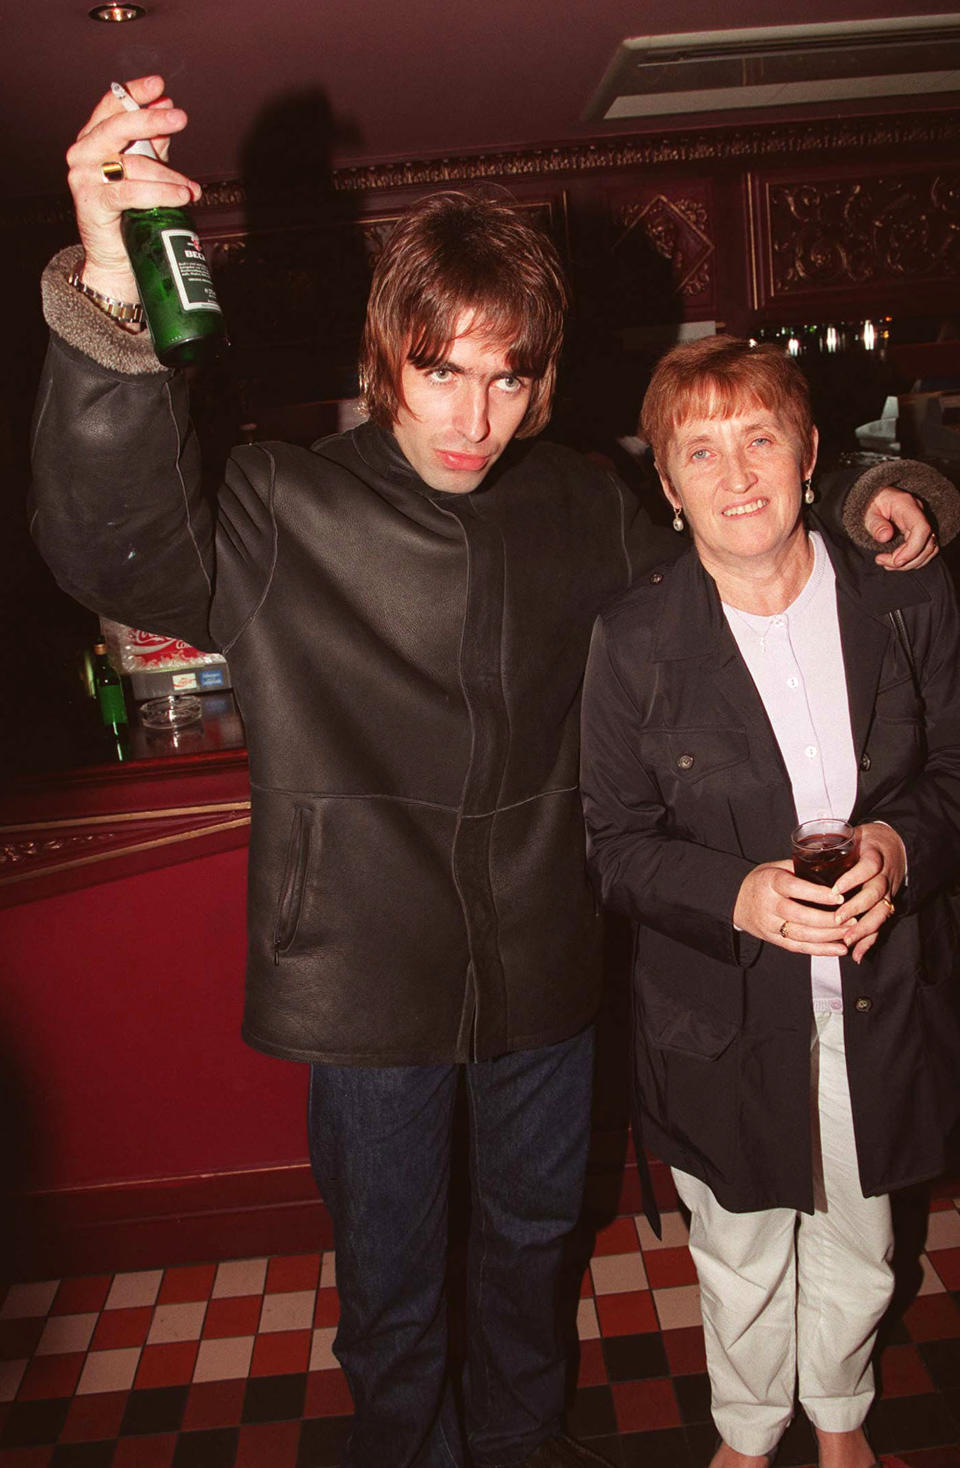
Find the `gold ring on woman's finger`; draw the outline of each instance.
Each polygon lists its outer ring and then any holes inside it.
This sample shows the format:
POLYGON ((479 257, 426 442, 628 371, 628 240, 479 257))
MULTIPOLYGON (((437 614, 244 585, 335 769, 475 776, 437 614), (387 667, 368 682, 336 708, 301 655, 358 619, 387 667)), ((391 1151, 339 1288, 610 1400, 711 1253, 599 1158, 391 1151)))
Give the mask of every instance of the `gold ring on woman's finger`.
POLYGON ((779 931, 779 935, 782 939, 786 938, 786 929, 788 925, 788 920, 783 920, 780 926, 779 931))
POLYGON ((888 896, 884 896, 881 900, 886 907, 889 913, 892 914, 895 912, 895 904, 888 896))
POLYGON ((104 161, 100 166, 100 174, 104 183, 115 183, 121 181, 125 178, 125 167, 123 162, 120 158, 104 161))

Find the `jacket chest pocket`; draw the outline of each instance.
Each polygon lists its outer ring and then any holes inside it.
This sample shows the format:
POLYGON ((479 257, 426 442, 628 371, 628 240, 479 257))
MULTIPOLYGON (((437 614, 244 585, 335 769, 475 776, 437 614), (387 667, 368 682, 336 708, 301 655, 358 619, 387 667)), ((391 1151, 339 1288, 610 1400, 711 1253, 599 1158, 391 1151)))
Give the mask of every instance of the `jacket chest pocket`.
POLYGON ((294 810, 279 896, 274 935, 274 962, 279 963, 280 956, 289 950, 295 939, 300 920, 309 864, 314 812, 313 807, 299 806, 294 810))
POLYGON ((742 729, 692 726, 645 730, 641 738, 641 760, 655 774, 668 808, 680 816, 687 806, 698 806, 719 796, 724 798, 750 774, 750 749, 746 733, 742 729))

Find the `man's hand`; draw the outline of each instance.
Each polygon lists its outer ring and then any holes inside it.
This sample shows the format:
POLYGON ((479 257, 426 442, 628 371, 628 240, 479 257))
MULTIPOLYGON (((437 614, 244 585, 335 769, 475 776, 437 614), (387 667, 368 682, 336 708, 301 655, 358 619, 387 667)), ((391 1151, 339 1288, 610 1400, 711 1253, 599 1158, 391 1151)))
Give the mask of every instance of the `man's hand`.
POLYGON ((915 570, 930 561, 938 552, 936 536, 927 518, 923 503, 908 492, 891 487, 885 487, 878 491, 867 508, 864 521, 867 532, 876 540, 883 543, 893 539, 898 531, 904 535, 904 541, 896 550, 878 554, 875 558, 878 564, 889 570, 915 570))
POLYGON ((200 185, 152 158, 140 155, 123 152, 136 139, 149 138, 162 160, 168 155, 170 137, 185 128, 188 116, 164 95, 164 82, 161 76, 150 76, 127 82, 127 90, 141 106, 141 112, 128 112, 110 91, 103 96, 67 153, 68 177, 85 259, 82 275, 85 284, 114 299, 137 300, 136 285, 122 241, 120 222, 123 209, 163 206, 181 207, 200 198, 200 185), (126 176, 118 182, 106 182, 101 173, 102 163, 122 158, 126 176))

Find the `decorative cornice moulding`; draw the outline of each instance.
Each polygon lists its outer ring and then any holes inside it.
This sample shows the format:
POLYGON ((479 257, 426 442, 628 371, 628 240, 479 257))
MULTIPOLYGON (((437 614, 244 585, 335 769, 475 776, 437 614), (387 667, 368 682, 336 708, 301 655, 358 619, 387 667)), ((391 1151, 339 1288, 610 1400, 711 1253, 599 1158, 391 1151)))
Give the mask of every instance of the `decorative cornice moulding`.
MULTIPOLYGON (((781 157, 791 159, 821 152, 846 153, 878 148, 934 147, 960 143, 960 110, 914 113, 695 129, 665 133, 614 137, 497 152, 375 163, 334 170, 331 181, 334 193, 357 194, 427 186, 450 187, 488 179, 520 180, 573 174, 586 176, 635 168, 649 169, 701 162, 745 162, 781 157)), ((57 225, 72 219, 69 200, 44 198, 12 201, 0 208, 0 230, 57 225)), ((202 202, 193 209, 199 218, 215 210, 236 209, 247 203, 243 182, 236 179, 206 183, 202 202)))

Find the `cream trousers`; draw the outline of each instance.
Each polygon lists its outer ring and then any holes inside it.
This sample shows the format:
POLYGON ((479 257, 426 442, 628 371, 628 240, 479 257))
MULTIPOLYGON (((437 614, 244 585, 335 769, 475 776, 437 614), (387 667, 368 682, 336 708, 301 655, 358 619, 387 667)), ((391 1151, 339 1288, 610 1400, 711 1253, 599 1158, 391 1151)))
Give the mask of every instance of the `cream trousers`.
POLYGON ((893 1235, 889 1196, 864 1198, 859 1182, 845 1058, 842 1013, 816 1013, 811 1046, 811 1122, 814 1145, 814 1214, 782 1208, 740 1214, 724 1210, 704 1183, 674 1168, 673 1175, 680 1197, 691 1213, 690 1247, 698 1273, 714 1423, 724 1441, 743 1454, 772 1453, 792 1417, 796 1382, 801 1403, 813 1426, 829 1432, 847 1431, 860 1426, 875 1395, 871 1359, 878 1324, 893 1293, 893 1235))

